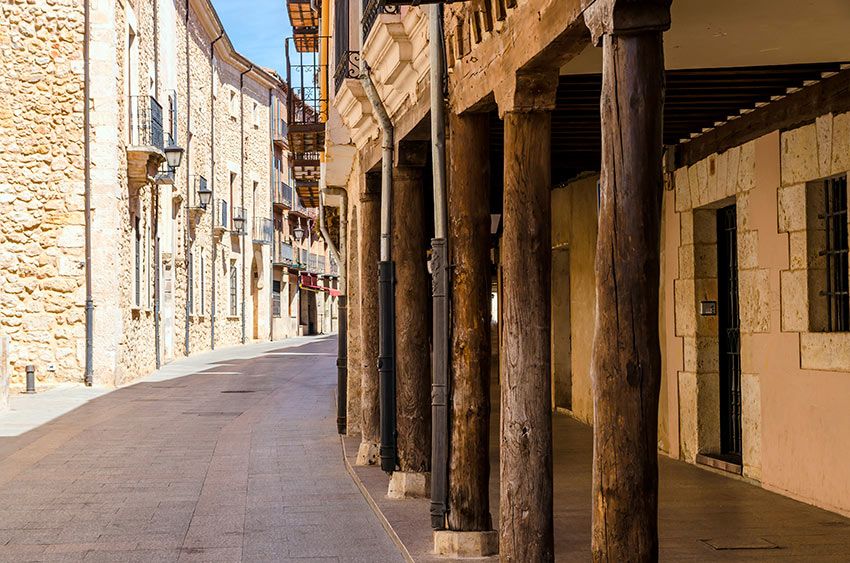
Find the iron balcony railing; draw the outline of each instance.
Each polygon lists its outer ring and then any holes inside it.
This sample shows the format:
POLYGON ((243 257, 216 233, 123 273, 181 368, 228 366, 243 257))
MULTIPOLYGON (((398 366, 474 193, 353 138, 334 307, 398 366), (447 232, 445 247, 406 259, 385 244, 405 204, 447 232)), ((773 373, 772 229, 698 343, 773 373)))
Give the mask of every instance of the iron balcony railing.
POLYGON ((160 149, 164 149, 163 112, 162 107, 155 98, 147 96, 129 96, 129 145, 134 146, 151 146, 160 149))
POLYGON ((319 272, 319 267, 318 256, 313 253, 309 253, 307 261, 307 269, 312 272, 319 272))
POLYGON ((291 208, 293 204, 293 188, 284 182, 279 182, 275 187, 273 194, 273 204, 283 205, 291 208))
POLYGON ((292 244, 278 240, 275 249, 273 261, 279 264, 292 264, 294 260, 294 256, 292 244))
POLYGON ((214 227, 224 230, 229 229, 228 215, 228 205, 227 201, 223 199, 218 199, 215 203, 214 227))
POLYGON ((334 75, 334 81, 335 93, 339 91, 344 80, 347 79, 355 79, 359 77, 360 71, 360 53, 357 51, 346 51, 343 53, 339 54, 334 75))
POLYGON ((304 249, 300 249, 300 254, 299 263, 303 265, 304 266, 308 266, 309 264, 309 255, 308 251, 304 249))
POLYGON ((260 217, 262 218, 255 218, 253 224, 253 241, 257 244, 271 244, 273 239, 274 231, 274 224, 272 220, 268 218, 260 217))
POLYGON ((323 273, 327 273, 325 266, 326 261, 324 256, 320 255, 318 258, 317 271, 323 273))
POLYGON ((335 275, 339 274, 339 267, 336 261, 333 257, 334 256, 330 256, 329 259, 329 273, 335 275))
POLYGON ((287 127, 291 129, 297 125, 316 125, 323 124, 327 117, 327 93, 322 84, 322 78, 327 79, 328 63, 321 60, 318 47, 321 42, 327 43, 329 37, 313 35, 309 39, 315 42, 316 50, 306 51, 300 51, 296 49, 290 52, 289 39, 286 40, 285 49, 287 72, 287 82, 290 86, 290 91, 287 97, 287 127))
POLYGON ((363 0, 363 7, 361 25, 362 23, 362 36, 364 43, 379 15, 383 13, 392 14, 396 14, 400 13, 400 7, 397 5, 386 5, 384 0, 363 0))

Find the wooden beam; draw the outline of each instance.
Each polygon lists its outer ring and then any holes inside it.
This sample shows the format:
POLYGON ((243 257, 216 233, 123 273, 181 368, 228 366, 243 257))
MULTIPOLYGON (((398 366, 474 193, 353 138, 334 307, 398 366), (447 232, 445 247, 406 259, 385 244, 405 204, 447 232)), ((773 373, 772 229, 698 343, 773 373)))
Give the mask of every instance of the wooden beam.
POLYGON ((448 193, 450 214, 449 241, 452 252, 452 332, 451 447, 449 453, 449 529, 459 531, 492 531, 492 522, 489 505, 490 361, 490 256, 489 252, 490 218, 488 206, 481 203, 489 200, 489 117, 486 113, 461 116, 452 113, 449 117, 448 162, 450 167, 448 193))
MULTIPOLYGON (((500 368, 501 422, 500 479, 500 552, 502 561, 532 562, 553 561, 553 511, 550 328, 551 209, 550 204, 551 174, 551 111, 517 111, 509 109, 505 114, 504 208, 501 262, 503 304, 502 312, 500 368)), ((534 99, 546 99, 536 93, 534 99)), ((524 101, 520 107, 529 108, 524 101)))
POLYGON ((787 130, 815 120, 818 116, 829 113, 839 113, 850 111, 850 70, 845 70, 836 75, 804 88, 779 100, 757 109, 681 145, 677 151, 678 157, 677 167, 690 166, 714 153, 722 152, 776 130, 787 130))
MULTIPOLYGON (((396 166, 393 171, 392 235, 396 269, 395 303, 396 311, 396 364, 398 464, 402 472, 424 473, 430 471, 431 438, 430 413, 431 379, 429 345, 430 325, 430 281, 425 260, 428 239, 425 229, 425 205, 422 167, 396 166)), ((403 161, 409 160, 404 153, 398 157, 403 161)))

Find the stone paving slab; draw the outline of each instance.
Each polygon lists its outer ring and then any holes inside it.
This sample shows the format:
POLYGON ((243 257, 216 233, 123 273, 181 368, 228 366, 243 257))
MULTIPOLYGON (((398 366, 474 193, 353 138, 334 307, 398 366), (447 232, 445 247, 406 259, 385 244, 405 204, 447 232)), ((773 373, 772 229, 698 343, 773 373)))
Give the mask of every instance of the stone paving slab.
POLYGON ((219 351, 172 364, 138 383, 115 390, 55 389, 39 395, 15 398, 14 410, 0 416, 0 561, 371 561, 403 561, 400 553, 344 469, 335 424, 335 342, 333 338, 307 338, 219 351))

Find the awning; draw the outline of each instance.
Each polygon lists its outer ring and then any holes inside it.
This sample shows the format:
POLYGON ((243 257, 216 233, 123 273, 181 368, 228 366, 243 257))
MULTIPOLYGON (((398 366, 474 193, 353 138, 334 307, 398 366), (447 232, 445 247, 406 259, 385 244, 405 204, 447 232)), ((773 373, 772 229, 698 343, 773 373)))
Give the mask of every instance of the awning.
POLYGON ((340 294, 339 290, 320 285, 319 280, 317 275, 309 274, 301 274, 299 282, 299 287, 309 291, 319 292, 320 291, 329 293, 333 297, 338 297, 340 294))

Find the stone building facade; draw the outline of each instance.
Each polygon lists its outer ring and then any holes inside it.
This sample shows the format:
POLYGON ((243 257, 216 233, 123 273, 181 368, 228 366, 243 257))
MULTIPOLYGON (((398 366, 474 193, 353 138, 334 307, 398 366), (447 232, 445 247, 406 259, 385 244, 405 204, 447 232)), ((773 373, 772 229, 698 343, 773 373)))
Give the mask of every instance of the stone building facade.
MULTIPOLYGON (((282 125, 272 108, 284 104, 289 89, 276 74, 256 65, 235 51, 209 0, 130 0, 89 3, 90 148, 89 182, 91 213, 86 217, 85 61, 86 25, 83 1, 13 3, 1 8, 0 47, 4 62, 0 75, 0 140, 6 148, 0 158, 0 203, 5 221, 0 230, 0 262, 2 266, 0 336, 7 339, 12 388, 22 386, 25 365, 34 364, 39 382, 82 381, 86 367, 86 222, 91 226, 92 372, 94 384, 121 385, 178 357, 222 346, 294 336, 297 329, 272 332, 273 201, 275 182, 275 130, 282 125), (173 144, 185 149, 180 167, 168 169, 163 148, 173 144), (205 209, 199 192, 213 192, 205 209)), ((287 152, 278 152, 282 170, 287 168, 287 152)), ((295 295, 301 292, 300 278, 296 276, 295 295)), ((312 251, 324 255, 323 244, 312 251)))

